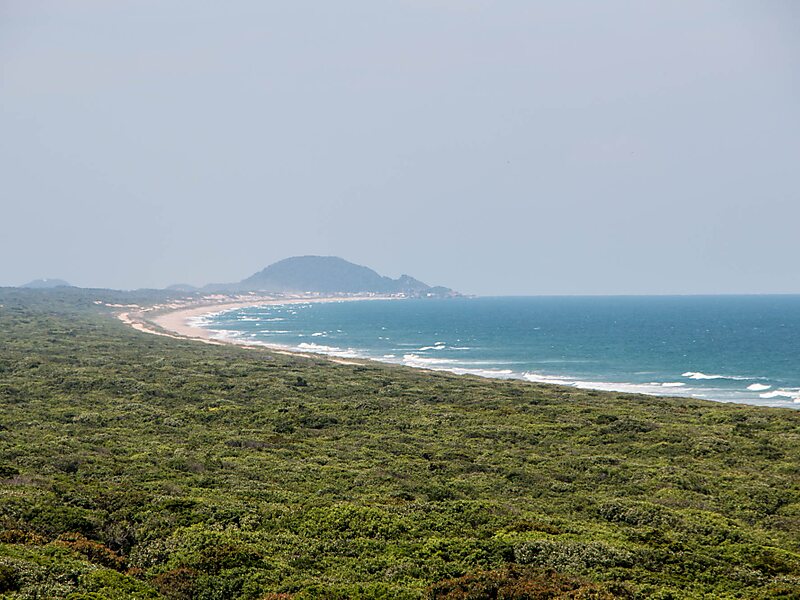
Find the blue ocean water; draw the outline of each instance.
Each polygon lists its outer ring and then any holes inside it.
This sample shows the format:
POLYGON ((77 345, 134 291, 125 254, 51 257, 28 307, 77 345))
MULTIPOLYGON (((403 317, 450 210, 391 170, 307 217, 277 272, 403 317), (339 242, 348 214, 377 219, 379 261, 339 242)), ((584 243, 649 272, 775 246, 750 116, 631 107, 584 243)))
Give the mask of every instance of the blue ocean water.
POLYGON ((339 356, 366 358, 424 368, 504 378, 516 378, 588 388, 704 398, 711 400, 800 408, 800 296, 685 296, 677 297, 497 297, 432 300, 379 300, 275 305, 240 309, 202 317, 197 323, 214 330, 217 337, 339 356))

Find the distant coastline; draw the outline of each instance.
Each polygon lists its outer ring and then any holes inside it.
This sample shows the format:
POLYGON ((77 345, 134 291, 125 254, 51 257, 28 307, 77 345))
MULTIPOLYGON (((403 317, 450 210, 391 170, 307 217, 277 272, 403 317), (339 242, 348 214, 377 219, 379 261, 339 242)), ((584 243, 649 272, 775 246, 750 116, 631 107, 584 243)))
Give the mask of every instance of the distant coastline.
POLYGON ((218 295, 184 303, 178 302, 147 307, 141 307, 133 305, 115 307, 133 309, 117 313, 117 318, 125 324, 139 331, 179 339, 188 339, 216 345, 227 344, 254 348, 265 347, 273 351, 289 355, 312 356, 322 358, 341 363, 342 359, 311 351, 289 351, 276 344, 255 343, 216 336, 214 331, 200 326, 193 322, 198 318, 238 309, 274 305, 362 301, 373 300, 399 300, 404 298, 394 295, 359 294, 349 295, 311 295, 296 294, 283 296, 267 295, 249 297, 218 295))
MULTIPOLYGON (((374 358, 364 357, 353 358, 312 350, 289 349, 278 344, 229 337, 197 324, 197 319, 239 309, 296 304, 366 301, 371 300, 399 300, 405 298, 388 295, 365 295, 329 296, 296 294, 283 296, 261 296, 244 299, 236 296, 217 295, 214 299, 206 298, 195 301, 145 307, 137 307, 132 311, 121 312, 116 315, 122 322, 139 331, 172 338, 190 340, 216 345, 230 345, 256 349, 261 348, 284 355, 310 357, 341 364, 357 364, 375 362, 386 365, 405 366, 411 368, 440 373, 444 372, 457 375, 470 374, 481 377, 486 376, 449 369, 439 369, 421 365, 404 365, 374 358)), ((543 380, 521 379, 530 383, 558 386, 565 385, 557 380, 543 380)), ((615 391, 611 389, 590 388, 605 391, 615 391)), ((659 397, 673 397, 666 394, 658 394, 659 397)), ((499 377, 488 376, 492 380, 499 377)))
POLYGON ((118 317, 139 331, 214 344, 233 344, 293 355, 364 364, 370 361, 462 375, 474 375, 496 379, 511 379, 583 389, 795 408, 800 406, 800 383, 783 356, 792 354, 793 322, 784 320, 789 308, 782 299, 725 300, 713 299, 571 299, 566 307, 563 300, 490 298, 448 302, 413 300, 390 307, 308 306, 314 304, 398 298, 379 294, 316 294, 217 296, 123 312, 118 317), (730 325, 741 322, 749 325, 743 332, 730 325), (778 349, 763 344, 766 337, 774 341, 778 349), (306 307, 281 306, 301 303, 306 307))

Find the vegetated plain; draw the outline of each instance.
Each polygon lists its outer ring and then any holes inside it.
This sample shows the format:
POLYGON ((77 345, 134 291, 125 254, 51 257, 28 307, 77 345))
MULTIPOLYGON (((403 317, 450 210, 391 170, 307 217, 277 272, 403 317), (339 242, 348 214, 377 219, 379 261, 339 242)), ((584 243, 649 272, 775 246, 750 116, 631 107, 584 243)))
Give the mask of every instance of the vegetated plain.
POLYGON ((188 598, 798 598, 800 594, 800 411, 589 391, 427 372, 377 364, 341 365, 320 359, 278 355, 267 350, 208 345, 139 333, 114 320, 112 310, 92 302, 146 302, 160 295, 102 291, 4 289, 0 295, 0 592, 11 598, 188 598))

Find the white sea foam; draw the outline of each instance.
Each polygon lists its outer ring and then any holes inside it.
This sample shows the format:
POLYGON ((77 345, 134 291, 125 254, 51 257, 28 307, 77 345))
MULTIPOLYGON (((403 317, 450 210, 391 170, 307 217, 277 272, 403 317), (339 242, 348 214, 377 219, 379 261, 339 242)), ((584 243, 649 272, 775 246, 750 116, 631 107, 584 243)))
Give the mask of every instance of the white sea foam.
POLYGON ((757 383, 755 383, 748 386, 747 385, 747 390, 754 391, 762 391, 770 389, 773 386, 769 385, 761 384, 757 383))
POLYGON ((296 346, 300 349, 314 351, 326 352, 330 352, 341 351, 341 348, 313 343, 302 342, 296 346))
POLYGON ((547 375, 531 372, 524 372, 521 377, 530 382, 565 385, 574 385, 578 382, 575 379, 551 375, 547 375))
POLYGON ((327 332, 315 332, 310 335, 313 337, 327 337, 327 332))
MULTIPOLYGON (((658 382, 642 383, 585 381, 567 377, 550 375, 531 372, 525 372, 521 377, 528 381, 549 384, 564 385, 581 389, 635 393, 646 395, 661 395, 665 393, 664 388, 684 388, 685 384, 681 382, 670 382, 662 383, 658 382)), ((683 392, 684 395, 690 388, 683 392)))
POLYGON ((444 371, 459 375, 472 375, 489 378, 495 378, 506 379, 516 377, 515 372, 509 369, 487 369, 459 366, 464 363, 459 363, 446 359, 423 357, 416 354, 407 354, 403 356, 402 362, 407 366, 418 368, 423 368, 429 370, 444 371))
POLYGON ((418 351, 439 350, 442 350, 446 348, 445 342, 440 341, 436 341, 433 345, 425 346, 418 348, 418 351))
POLYGON ((654 386, 649 384, 638 384, 627 382, 607 382, 585 381, 576 381, 573 386, 580 389, 585 389, 631 393, 647 395, 664 395, 663 387, 659 385, 654 386))
POLYGON ((780 397, 796 400, 800 399, 800 390, 777 389, 773 391, 765 393, 759 394, 759 398, 767 399, 782 398, 780 397))
POLYGON ((453 362, 457 362, 459 364, 472 366, 477 365, 489 365, 493 367, 501 365, 522 365, 526 364, 518 361, 508 360, 507 361, 501 360, 480 360, 474 359, 470 360, 466 359, 452 359, 453 362))
POLYGON ((474 375, 482 377, 507 379, 513 377, 514 372, 510 370, 496 369, 478 369, 456 368, 448 369, 446 371, 461 375, 474 375))
POLYGON ((245 337, 244 332, 237 331, 233 330, 226 330, 214 330, 213 334, 210 337, 217 340, 224 341, 228 341, 235 342, 245 337))
POLYGON ((297 345, 296 349, 301 351, 346 358, 358 358, 362 356, 357 351, 351 348, 343 349, 338 347, 322 345, 320 344, 303 342, 297 345))
POLYGON ((709 375, 701 372, 693 372, 689 371, 682 374, 682 376, 692 379, 699 380, 714 380, 718 379, 737 380, 744 380, 753 379, 752 377, 732 376, 713 374, 709 375))
POLYGON ((403 362, 411 366, 420 366, 441 365, 445 364, 452 365, 453 361, 446 359, 424 357, 411 353, 403 355, 403 362))

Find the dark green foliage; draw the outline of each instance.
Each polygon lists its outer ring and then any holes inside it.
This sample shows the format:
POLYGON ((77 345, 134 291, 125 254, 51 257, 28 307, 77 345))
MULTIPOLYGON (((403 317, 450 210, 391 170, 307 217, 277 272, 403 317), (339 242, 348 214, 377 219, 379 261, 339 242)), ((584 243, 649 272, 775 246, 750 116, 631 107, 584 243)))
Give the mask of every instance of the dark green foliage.
POLYGON ((556 600, 577 599, 610 600, 614 598, 634 598, 633 594, 626 586, 618 584, 601 586, 573 577, 561 575, 553 571, 541 571, 514 566, 503 570, 481 572, 454 579, 439 582, 431 586, 428 591, 431 598, 437 600, 483 600, 487 599, 508 600, 556 600))
POLYGON ((14 467, 10 465, 6 465, 0 464, 0 479, 7 479, 15 476, 19 474, 19 470, 14 467))
POLYGON ((10 598, 172 598, 176 599, 393 598, 797 598, 800 590, 800 411, 602 393, 509 381, 493 381, 372 364, 347 365, 253 349, 215 346, 149 335, 126 328, 98 301, 143 303, 151 295, 65 289, 54 291, 0 290, 0 590, 10 598))
POLYGON ((13 566, 6 564, 0 564, 0 592, 11 592, 19 589, 20 581, 18 570, 13 566))

